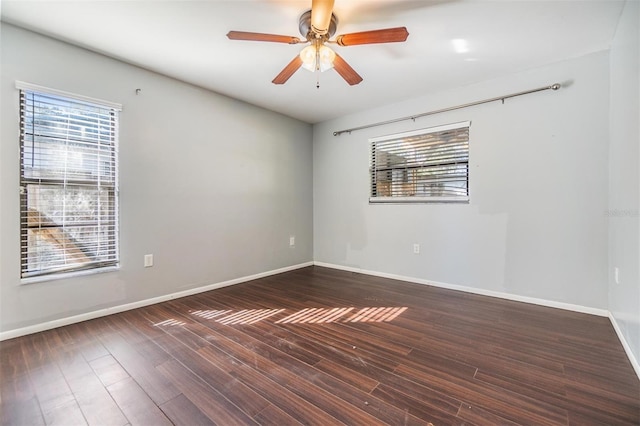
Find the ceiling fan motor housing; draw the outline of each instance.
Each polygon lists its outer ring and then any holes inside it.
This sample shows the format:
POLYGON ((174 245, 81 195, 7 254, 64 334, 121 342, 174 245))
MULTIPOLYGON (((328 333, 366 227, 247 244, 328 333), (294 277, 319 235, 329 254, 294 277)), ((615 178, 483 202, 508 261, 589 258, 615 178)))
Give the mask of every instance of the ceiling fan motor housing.
POLYGON ((309 10, 302 14, 299 20, 299 30, 302 36, 306 38, 309 42, 310 41, 320 38, 324 40, 321 41, 325 41, 331 38, 335 33, 337 29, 338 21, 337 17, 332 13, 330 22, 328 30, 326 34, 319 34, 314 31, 311 25, 311 10, 309 10))

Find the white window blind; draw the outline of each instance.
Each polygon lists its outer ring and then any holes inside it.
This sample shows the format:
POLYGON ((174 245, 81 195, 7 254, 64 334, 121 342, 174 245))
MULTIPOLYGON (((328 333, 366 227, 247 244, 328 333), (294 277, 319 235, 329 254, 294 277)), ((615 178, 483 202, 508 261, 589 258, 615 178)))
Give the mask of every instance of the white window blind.
POLYGON ((371 147, 371 184, 370 203, 396 202, 466 202, 469 198, 469 130, 470 122, 463 122, 448 125, 374 138, 370 139, 371 147))
POLYGON ((21 277, 25 278, 74 271, 117 266, 119 258, 118 249, 118 216, 117 155, 118 109, 111 104, 102 104, 62 95, 55 91, 47 92, 33 90, 20 87, 20 148, 21 176, 20 183, 21 205, 21 277))

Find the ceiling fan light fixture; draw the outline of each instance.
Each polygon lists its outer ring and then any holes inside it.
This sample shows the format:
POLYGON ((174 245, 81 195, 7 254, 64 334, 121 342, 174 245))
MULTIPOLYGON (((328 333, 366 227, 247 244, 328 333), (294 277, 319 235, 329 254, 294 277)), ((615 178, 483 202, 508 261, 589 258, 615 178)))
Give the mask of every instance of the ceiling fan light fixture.
POLYGON ((300 53, 300 57, 302 61, 302 67, 312 72, 315 71, 316 57, 317 56, 316 51, 316 46, 311 45, 304 48, 300 53))
POLYGON ((321 73, 334 67, 333 63, 335 58, 335 52, 330 48, 324 45, 319 47, 318 52, 319 68, 321 73))
POLYGON ((311 45, 304 48, 300 53, 300 58, 302 61, 302 67, 312 72, 318 70, 323 72, 334 67, 334 62, 336 55, 334 51, 325 45, 311 45))

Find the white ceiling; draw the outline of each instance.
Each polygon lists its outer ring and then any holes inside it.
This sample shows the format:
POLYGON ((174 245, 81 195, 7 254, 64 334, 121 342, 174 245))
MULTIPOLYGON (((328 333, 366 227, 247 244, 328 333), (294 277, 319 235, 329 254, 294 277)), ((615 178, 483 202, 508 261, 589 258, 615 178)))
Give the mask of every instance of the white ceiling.
POLYGON ((373 107, 392 103, 419 95, 499 77, 510 73, 609 48, 623 7, 624 0, 511 1, 467 0, 336 0, 334 11, 339 20, 337 34, 401 26, 406 26, 410 34, 407 42, 344 47, 335 46, 335 50, 365 79, 358 86, 348 86, 334 70, 319 74, 320 88, 316 88, 317 75, 300 68, 283 87, 270 82, 304 46, 273 43, 227 40, 226 33, 230 30, 248 31, 298 36, 298 17, 310 7, 311 0, 262 0, 206 1, 172 0, 103 1, 89 0, 64 1, 52 0, 34 1, 2 0, 1 15, 3 20, 208 89, 312 123, 373 107), (453 39, 466 39, 468 52, 455 52, 453 39))

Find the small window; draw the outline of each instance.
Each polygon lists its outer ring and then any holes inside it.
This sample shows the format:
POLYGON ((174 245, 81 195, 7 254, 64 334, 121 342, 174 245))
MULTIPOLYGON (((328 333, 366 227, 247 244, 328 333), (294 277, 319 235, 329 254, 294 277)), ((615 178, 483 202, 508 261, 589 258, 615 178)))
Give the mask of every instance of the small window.
POLYGON ((462 122, 448 125, 374 138, 370 139, 371 145, 371 188, 370 203, 417 202, 469 202, 469 170, 468 166, 469 152, 469 130, 470 122, 462 122))
POLYGON ((87 101, 79 97, 63 96, 54 91, 39 91, 24 83, 27 88, 20 86, 20 121, 21 277, 26 278, 117 266, 119 261, 118 246, 117 128, 119 108, 110 105, 87 101))

